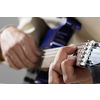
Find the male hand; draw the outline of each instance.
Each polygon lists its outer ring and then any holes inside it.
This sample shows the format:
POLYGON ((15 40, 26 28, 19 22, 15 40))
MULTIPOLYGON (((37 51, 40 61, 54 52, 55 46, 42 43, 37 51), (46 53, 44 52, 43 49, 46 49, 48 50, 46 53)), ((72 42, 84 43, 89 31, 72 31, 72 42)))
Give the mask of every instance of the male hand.
POLYGON ((18 70, 22 68, 28 68, 26 67, 34 68, 38 60, 38 56, 40 56, 41 55, 39 51, 38 51, 34 41, 33 37, 24 33, 24 32, 17 29, 16 27, 12 26, 7 28, 1 33, 1 48, 3 56, 5 60, 8 63, 8 67, 9 65, 10 67, 18 70))
POLYGON ((93 83, 91 74, 87 68, 76 67, 76 68, 73 67, 75 62, 76 58, 75 56, 68 59, 67 60, 68 55, 69 55, 75 52, 76 48, 75 46, 68 47, 66 46, 64 47, 63 47, 58 51, 53 63, 50 65, 49 74, 49 78, 48 82, 51 84, 69 84, 71 83, 74 84, 72 83, 77 84, 88 84, 93 83))

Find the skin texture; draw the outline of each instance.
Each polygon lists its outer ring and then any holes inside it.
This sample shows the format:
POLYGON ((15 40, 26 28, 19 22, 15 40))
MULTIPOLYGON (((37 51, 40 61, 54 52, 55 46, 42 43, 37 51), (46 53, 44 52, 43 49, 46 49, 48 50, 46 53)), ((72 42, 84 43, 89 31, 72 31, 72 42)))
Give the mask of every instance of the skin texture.
POLYGON ((26 68, 31 67, 29 68, 34 68, 38 60, 38 56, 41 56, 40 52, 38 51, 34 41, 33 37, 29 35, 24 33, 24 32, 19 30, 15 27, 13 26, 11 26, 7 28, 1 33, 1 48, 3 56, 5 60, 11 68, 18 70, 22 68, 26 68))
POLYGON ((50 66, 49 73, 49 78, 48 83, 51 84, 88 84, 93 83, 92 77, 91 74, 87 68, 76 67, 74 68, 73 66, 75 62, 76 58, 77 57, 72 57, 68 59, 65 58, 69 57, 67 56, 75 52, 76 48, 75 46, 71 46, 71 47, 66 46, 64 47, 63 47, 58 51, 56 56, 55 57, 54 61, 53 62, 50 66))

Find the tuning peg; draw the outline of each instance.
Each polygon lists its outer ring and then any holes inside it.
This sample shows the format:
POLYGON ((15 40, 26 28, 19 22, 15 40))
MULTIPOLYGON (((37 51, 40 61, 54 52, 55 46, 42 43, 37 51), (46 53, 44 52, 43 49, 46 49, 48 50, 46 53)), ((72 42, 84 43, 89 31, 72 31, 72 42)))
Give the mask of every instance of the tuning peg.
POLYGON ((85 54, 85 51, 82 51, 82 54, 85 54))
POLYGON ((78 60, 81 62, 84 60, 80 59, 78 60))
POLYGON ((86 43, 86 45, 87 47, 89 43, 86 43))
POLYGON ((91 62, 90 60, 90 64, 93 64, 92 60, 91 62))
POLYGON ((84 47, 84 51, 85 50, 88 48, 84 47))
POLYGON ((83 62, 80 63, 81 66, 85 66, 85 63, 83 62))
POLYGON ((93 62, 92 61, 88 59, 89 64, 93 64, 93 62))
POLYGON ((81 58, 85 57, 83 56, 85 55, 81 55, 81 58))

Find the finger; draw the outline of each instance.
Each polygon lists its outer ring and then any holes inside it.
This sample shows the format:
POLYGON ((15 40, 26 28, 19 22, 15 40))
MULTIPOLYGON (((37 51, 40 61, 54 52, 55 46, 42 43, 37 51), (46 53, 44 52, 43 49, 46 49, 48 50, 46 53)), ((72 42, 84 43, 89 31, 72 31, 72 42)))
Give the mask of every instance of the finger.
POLYGON ((25 38, 21 40, 20 44, 25 55, 32 63, 37 63, 38 59, 38 57, 34 54, 33 53, 28 42, 28 40, 26 36, 25 38))
POLYGON ((61 75, 60 77, 60 74, 54 70, 53 69, 52 67, 54 66, 52 62, 49 69, 49 76, 48 83, 51 84, 63 84, 64 83, 62 77, 61 75))
POLYGON ((9 57, 10 56, 5 56, 5 61, 7 62, 8 66, 12 68, 18 70, 22 68, 18 68, 12 61, 9 57))
POLYGON ((63 47, 58 51, 56 56, 55 57, 54 61, 55 65, 55 68, 54 69, 61 74, 61 70, 60 65, 61 67, 61 62, 65 60, 66 59, 67 59, 68 54, 71 54, 75 52, 76 48, 75 46, 68 47, 66 46, 64 47, 63 47))
POLYGON ((35 42, 32 36, 28 35, 28 40, 33 53, 34 53, 38 56, 41 56, 41 54, 37 49, 36 44, 35 46, 35 42))
POLYGON ((76 58, 77 57, 71 57, 71 58, 64 60, 61 64, 61 68, 64 82, 67 83, 69 83, 77 80, 75 78, 74 75, 75 74, 73 65, 74 65, 76 58))
POLYGON ((76 57, 72 57, 62 62, 61 67, 62 72, 63 76, 63 79, 65 83, 78 83, 89 80, 92 80, 92 78, 91 74, 87 68, 74 68, 73 66, 75 62, 76 57))
POLYGON ((9 52, 7 54, 13 62, 18 68, 26 68, 26 67, 19 58, 13 50, 9 50, 9 52))
POLYGON ((13 48, 15 53, 16 53, 22 62, 24 66, 25 68, 25 66, 28 67, 34 68, 35 66, 34 62, 33 64, 30 60, 28 60, 23 51, 21 47, 19 47, 21 46, 17 44, 15 48, 13 48))

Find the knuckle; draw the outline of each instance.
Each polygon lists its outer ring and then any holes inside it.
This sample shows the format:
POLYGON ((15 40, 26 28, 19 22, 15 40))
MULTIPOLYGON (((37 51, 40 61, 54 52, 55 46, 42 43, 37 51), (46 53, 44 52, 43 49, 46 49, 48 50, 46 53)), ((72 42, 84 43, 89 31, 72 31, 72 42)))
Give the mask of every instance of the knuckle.
POLYGON ((24 59, 24 61, 26 65, 30 63, 29 62, 27 59, 24 59))
POLYGON ((24 45, 24 41, 25 42, 23 38, 19 40, 19 44, 24 45))
POLYGON ((62 61, 64 62, 61 62, 61 66, 65 66, 66 65, 66 61, 62 61))
POLYGON ((25 62, 27 59, 24 57, 21 58, 22 62, 25 62))
POLYGON ((52 63, 51 66, 52 69, 56 69, 56 64, 52 63))
POLYGON ((52 63, 52 69, 56 70, 59 66, 58 63, 52 63))
POLYGON ((24 33, 20 38, 18 42, 18 43, 23 45, 27 37, 24 33))
POLYGON ((27 58, 31 60, 32 62, 37 63, 38 59, 38 57, 37 57, 31 52, 27 52, 26 54, 27 58))
POLYGON ((13 48, 10 47, 6 49, 5 52, 6 54, 11 52, 11 49, 13 48))
POLYGON ((65 47, 62 47, 58 50, 63 51, 65 50, 65 47))
POLYGON ((32 57, 32 53, 28 52, 27 51, 26 55, 29 59, 30 58, 32 57))
POLYGON ((68 83, 68 77, 64 77, 63 79, 64 83, 68 83))
POLYGON ((26 34, 23 34, 21 39, 24 40, 28 37, 27 36, 26 34))
POLYGON ((68 60, 64 61, 61 62, 61 67, 65 67, 64 68, 68 65, 68 60))
POLYGON ((13 49, 16 48, 17 44, 16 42, 9 48, 13 49))

